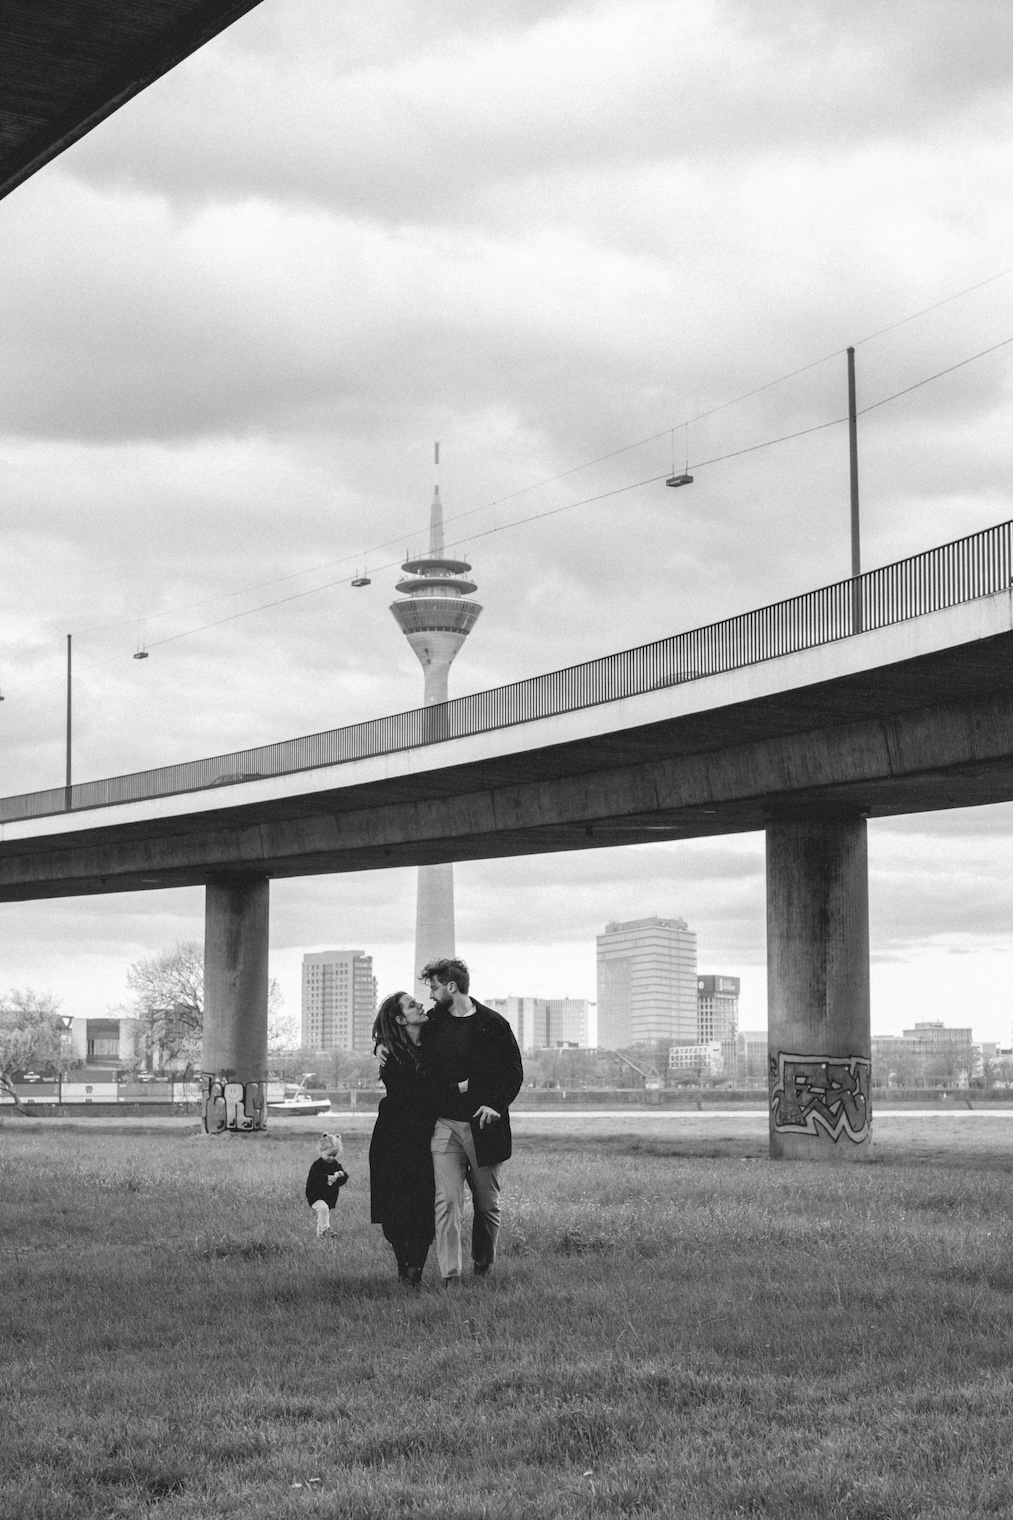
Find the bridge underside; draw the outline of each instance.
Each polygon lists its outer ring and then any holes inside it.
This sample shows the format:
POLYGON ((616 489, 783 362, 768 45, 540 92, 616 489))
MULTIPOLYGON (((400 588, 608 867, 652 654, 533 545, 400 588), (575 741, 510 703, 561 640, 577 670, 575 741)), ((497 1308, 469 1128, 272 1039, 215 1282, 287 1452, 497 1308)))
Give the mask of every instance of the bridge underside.
POLYGON ((223 876, 284 877, 561 851, 757 830, 792 818, 876 817, 1001 802, 1013 798, 1013 634, 1005 634, 883 668, 619 732, 371 783, 102 827, 102 810, 94 811, 95 827, 5 841, 0 847, 0 902, 200 884, 223 876))
POLYGON ((4 196, 124 104, 251 9, 257 0, 140 0, 7 0, 4 10, 3 85, 3 110, 0 119, 0 197, 4 196))

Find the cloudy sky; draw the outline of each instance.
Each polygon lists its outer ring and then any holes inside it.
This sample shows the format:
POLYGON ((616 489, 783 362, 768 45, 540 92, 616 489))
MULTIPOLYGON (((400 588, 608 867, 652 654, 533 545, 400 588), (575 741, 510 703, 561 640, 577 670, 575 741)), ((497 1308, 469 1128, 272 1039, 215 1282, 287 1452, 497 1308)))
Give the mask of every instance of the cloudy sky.
MULTIPOLYGON (((75 779, 83 780, 309 733, 419 704, 421 672, 388 611, 400 558, 425 546, 434 438, 440 438, 448 536, 473 563, 484 613, 451 675, 457 696, 688 628, 845 576, 849 572, 847 434, 840 426, 734 458, 719 458, 846 412, 845 346, 857 345, 859 406, 872 404, 1013 335, 1013 33, 1004 1, 632 0, 574 5, 544 1, 268 0, 0 204, 0 403, 5 611, 0 627, 3 794, 62 783, 65 634, 75 635, 75 779), (695 471, 689 490, 648 483, 674 461, 695 471)), ((765 1025, 762 836, 459 866, 457 935, 481 994, 594 995, 594 937, 608 918, 679 914, 699 933, 700 969, 743 976, 743 1027, 765 1025)), ((980 1038, 1010 1041, 1012 806, 870 824, 874 1032, 896 1032, 918 1017, 973 1024, 980 1038)), ((860 426, 864 567, 869 568, 1010 518, 1012 345, 872 411, 860 426)), ((129 963, 203 931, 197 890, 0 907, 0 984, 54 990, 66 1011, 93 1016, 124 1000, 129 963)), ((272 965, 295 1012, 302 950, 353 945, 374 953, 382 991, 409 981, 414 910, 412 872, 278 882, 272 889, 272 965)))

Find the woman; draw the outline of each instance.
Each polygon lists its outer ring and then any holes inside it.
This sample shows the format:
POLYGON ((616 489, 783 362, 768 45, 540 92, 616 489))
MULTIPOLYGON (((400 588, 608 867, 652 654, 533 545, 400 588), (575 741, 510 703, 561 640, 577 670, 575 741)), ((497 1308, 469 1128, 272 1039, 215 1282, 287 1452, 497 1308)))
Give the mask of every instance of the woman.
POLYGON ((406 992, 396 992, 382 1001, 373 1026, 374 1049, 382 1061, 380 1075, 387 1092, 380 1104, 370 1146, 371 1221, 382 1226, 384 1236, 394 1249, 400 1279, 413 1287, 419 1287, 428 1251, 434 1237, 434 1176, 430 1145, 436 1117, 427 1094, 420 1048, 421 1030, 428 1018, 422 1005, 406 992))

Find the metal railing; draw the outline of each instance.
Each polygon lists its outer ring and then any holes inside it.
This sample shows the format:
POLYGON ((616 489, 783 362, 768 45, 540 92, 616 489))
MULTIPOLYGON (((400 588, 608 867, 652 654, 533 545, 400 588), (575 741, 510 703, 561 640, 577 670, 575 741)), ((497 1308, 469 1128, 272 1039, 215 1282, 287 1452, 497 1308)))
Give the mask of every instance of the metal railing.
POLYGON ((405 750, 614 701, 772 659, 983 597, 1007 588, 1013 580, 1013 522, 1006 523, 847 580, 703 627, 578 665, 434 705, 266 746, 106 779, 0 799, 0 823, 223 786, 405 750))

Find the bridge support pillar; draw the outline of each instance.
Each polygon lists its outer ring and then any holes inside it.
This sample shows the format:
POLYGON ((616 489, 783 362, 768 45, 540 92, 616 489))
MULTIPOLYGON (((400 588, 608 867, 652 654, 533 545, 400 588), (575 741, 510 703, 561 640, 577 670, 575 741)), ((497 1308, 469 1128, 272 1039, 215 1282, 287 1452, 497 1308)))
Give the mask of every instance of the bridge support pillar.
POLYGON ((862 1161, 871 1158, 871 1047, 869 969, 867 843, 865 818, 783 820, 768 826, 766 838, 768 997, 768 1036, 770 1108, 769 1153, 772 1160, 862 1161))
POLYGON ((206 888, 204 992, 205 996, 202 1071, 203 1126, 207 1134, 261 1131, 266 1129, 269 879, 244 877, 210 881, 206 888))

